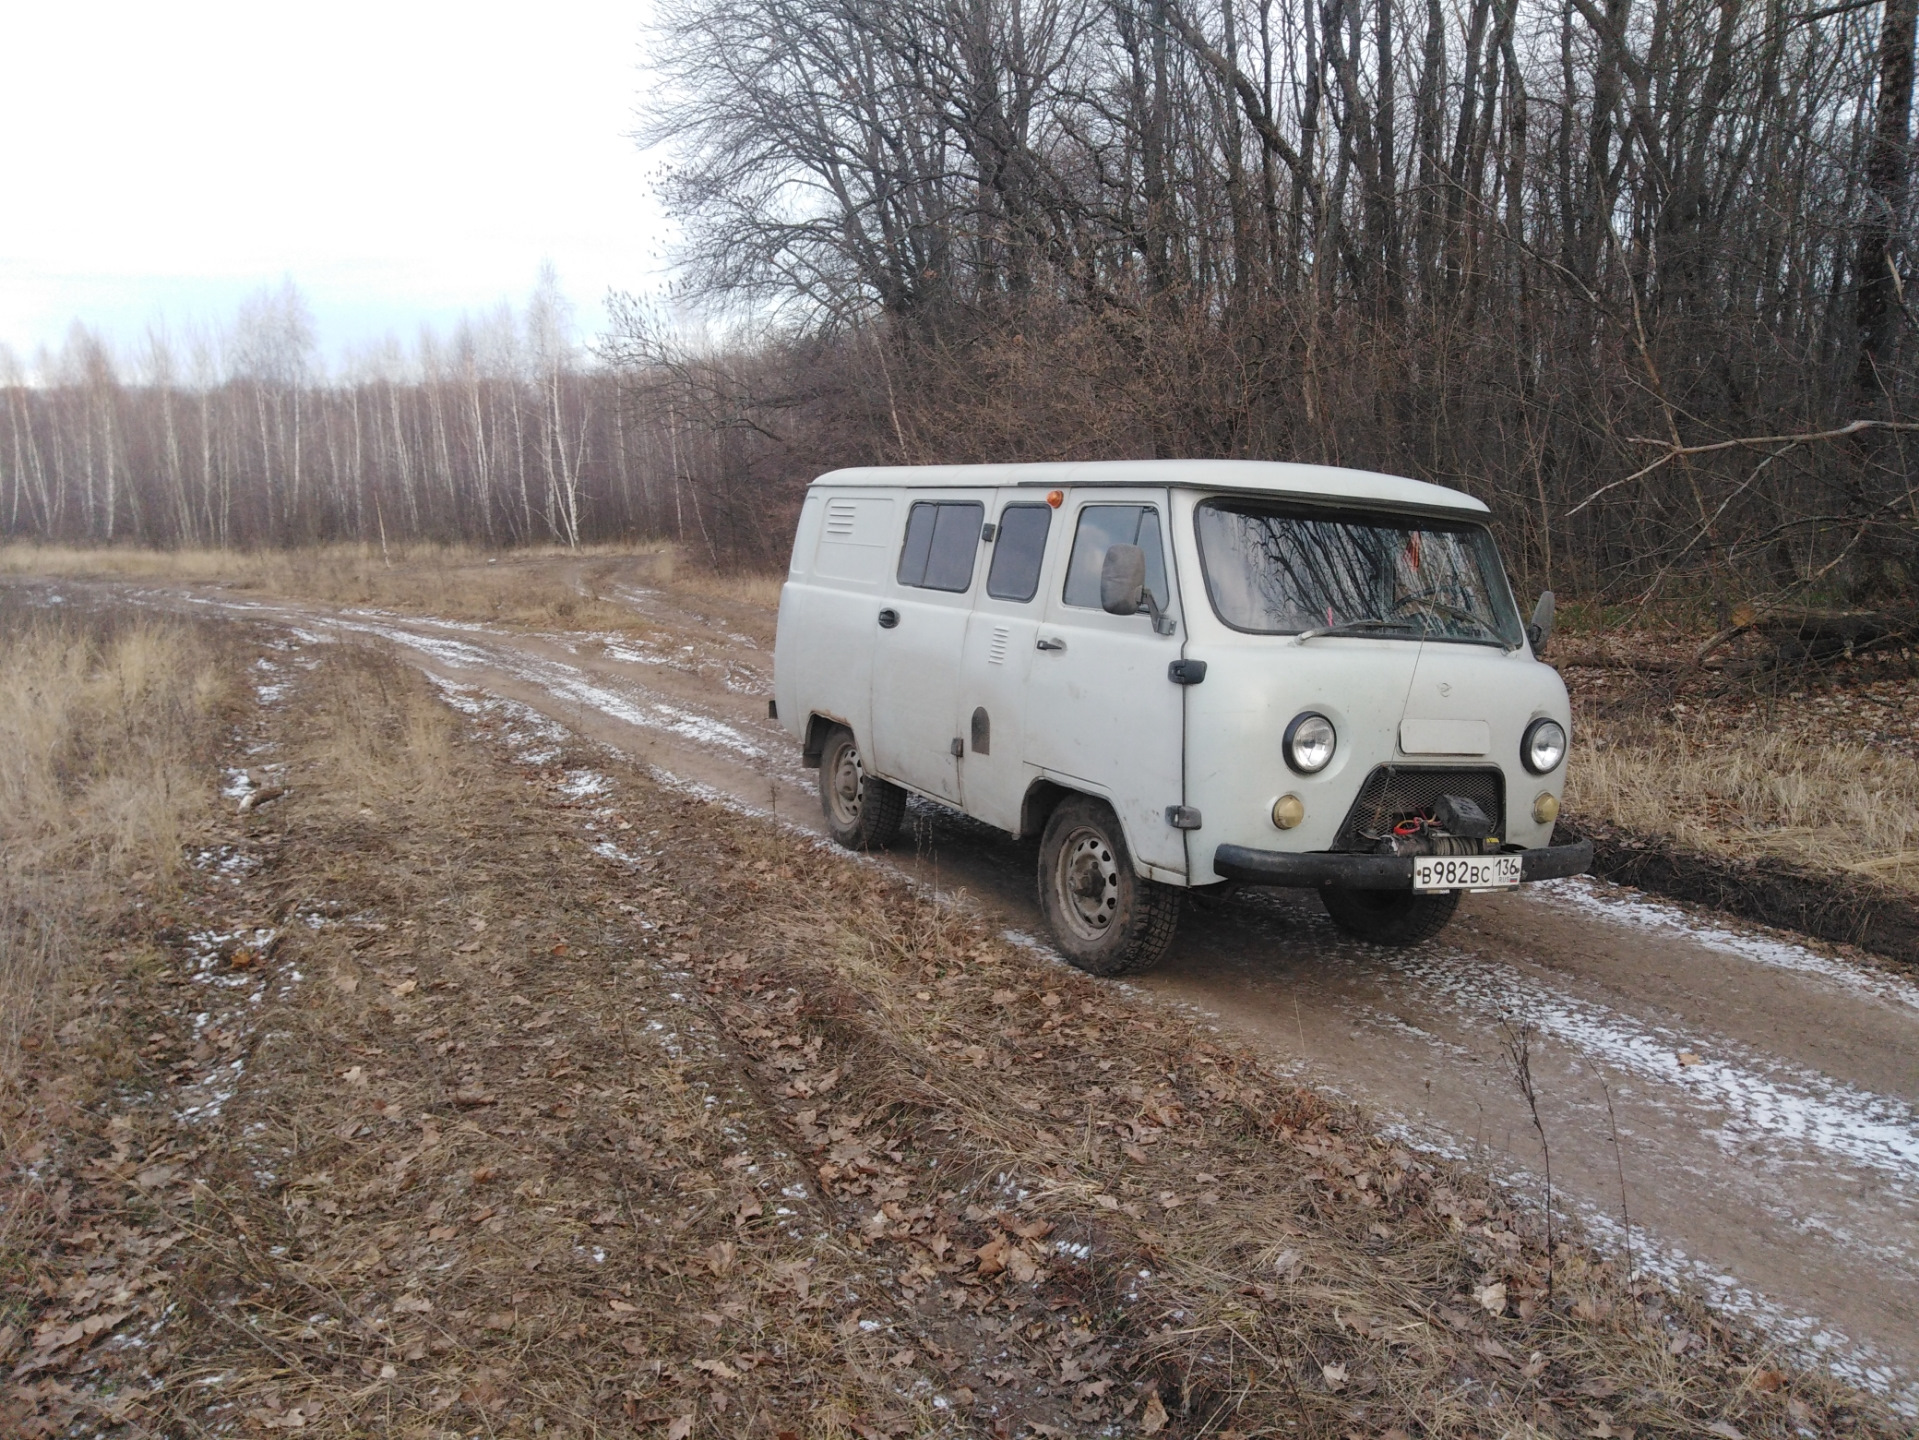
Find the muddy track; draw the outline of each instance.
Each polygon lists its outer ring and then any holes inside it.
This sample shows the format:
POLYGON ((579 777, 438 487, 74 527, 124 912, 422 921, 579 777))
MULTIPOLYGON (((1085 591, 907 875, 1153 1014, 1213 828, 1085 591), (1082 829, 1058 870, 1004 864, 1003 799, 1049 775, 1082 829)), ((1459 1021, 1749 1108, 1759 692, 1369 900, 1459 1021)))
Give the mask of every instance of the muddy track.
POLYGON ((1919 907, 1907 893, 1858 875, 1841 878, 1814 872, 1771 857, 1742 861, 1672 846, 1663 841, 1597 824, 1561 823, 1555 840, 1591 839, 1595 846, 1593 874, 1670 898, 1699 903, 1746 920, 1783 927, 1804 935, 1858 946, 1902 966, 1910 974, 1919 974, 1919 907))
MULTIPOLYGON (((1471 896, 1445 936, 1409 953, 1373 951, 1339 936, 1311 897, 1252 892, 1207 909, 1189 905, 1172 959, 1134 984, 1165 1003, 1197 1007, 1307 1078, 1362 1103, 1388 1128, 1437 1150, 1475 1157, 1539 1195, 1539 1144, 1503 1053, 1511 1027, 1532 1026, 1532 1062, 1560 1205, 1652 1266, 1762 1326, 1783 1344, 1919 1411, 1919 986, 1904 975, 1597 882, 1574 881, 1507 896, 1471 896)), ((810 831, 820 830, 812 776, 765 710, 771 688, 772 616, 725 600, 685 600, 607 575, 598 586, 634 608, 647 634, 533 634, 476 624, 128 586, 118 593, 151 604, 228 610, 323 638, 384 638, 439 681, 517 700, 681 783, 810 831)), ((891 862, 981 906, 1011 930, 1039 936, 1032 850, 940 809, 919 806, 891 862)))

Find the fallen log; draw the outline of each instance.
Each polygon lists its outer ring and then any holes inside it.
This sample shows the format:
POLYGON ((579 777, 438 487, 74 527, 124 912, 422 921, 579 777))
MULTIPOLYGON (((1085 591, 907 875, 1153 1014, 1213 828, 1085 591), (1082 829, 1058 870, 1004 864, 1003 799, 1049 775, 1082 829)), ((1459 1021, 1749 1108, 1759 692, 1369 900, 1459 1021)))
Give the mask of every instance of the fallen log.
POLYGON ((1563 653, 1556 649, 1546 655, 1547 662, 1562 670, 1572 668, 1615 669, 1646 673, 1668 673, 1688 668, 1688 662, 1681 658, 1655 657, 1619 655, 1596 649, 1572 650, 1563 653))
POLYGON ((1745 606, 1733 616, 1733 623, 1714 634, 1694 652, 1692 664, 1706 668, 1714 653, 1746 634, 1760 635, 1772 648, 1771 664, 1826 660, 1909 641, 1919 632, 1919 616, 1877 611, 1799 607, 1764 610, 1745 606))
POLYGON ((1910 640, 1919 624, 1912 615, 1860 610, 1796 609, 1771 611, 1754 617, 1750 629, 1768 639, 1784 660, 1826 659, 1910 640))

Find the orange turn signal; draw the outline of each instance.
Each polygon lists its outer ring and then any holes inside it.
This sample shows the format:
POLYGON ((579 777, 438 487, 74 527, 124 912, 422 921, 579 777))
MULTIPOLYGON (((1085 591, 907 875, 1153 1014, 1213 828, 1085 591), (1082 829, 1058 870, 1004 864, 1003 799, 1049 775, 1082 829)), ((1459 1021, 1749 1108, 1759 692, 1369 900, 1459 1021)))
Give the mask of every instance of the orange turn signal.
POLYGON ((1057 508, 1063 504, 1064 494, 1062 490, 1055 489, 1047 493, 1046 502, 1050 507, 1057 508))

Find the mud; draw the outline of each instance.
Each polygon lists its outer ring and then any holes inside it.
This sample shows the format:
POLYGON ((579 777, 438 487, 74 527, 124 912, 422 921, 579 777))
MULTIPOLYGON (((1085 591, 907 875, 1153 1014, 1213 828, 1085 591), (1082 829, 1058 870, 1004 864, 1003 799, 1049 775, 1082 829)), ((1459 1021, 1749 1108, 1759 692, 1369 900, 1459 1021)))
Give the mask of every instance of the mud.
POLYGON ((1708 906, 1745 920, 1792 931, 1818 939, 1854 945, 1895 962, 1911 972, 1919 972, 1919 906, 1904 894, 1861 877, 1835 877, 1772 860, 1742 861, 1673 847, 1659 840, 1601 825, 1561 823, 1555 840, 1593 839, 1595 850, 1593 875, 1658 895, 1708 906))
MULTIPOLYGON (((1643 1265, 1702 1292, 1794 1352, 1919 1410, 1919 983, 1897 970, 1741 925, 1595 879, 1468 899, 1448 932, 1412 952, 1372 951, 1337 934, 1311 896, 1249 891, 1221 905, 1189 905, 1171 960, 1133 984, 1160 1003, 1193 1007, 1220 1027, 1257 1040, 1280 1065, 1365 1105, 1384 1127, 1440 1152, 1475 1158, 1543 1205, 1542 1151, 1504 1053, 1509 1037, 1525 1028, 1552 1166, 1554 1204, 1643 1265)), ((575 732, 651 764, 662 777, 818 834, 813 775, 765 711, 771 684, 772 616, 720 600, 679 601, 636 578, 613 590, 653 627, 646 637, 539 634, 444 621, 278 604, 210 592, 118 591, 152 605, 207 605, 296 629, 313 638, 379 637, 445 684, 518 699, 575 732)), ((1040 937, 1031 849, 938 808, 915 806, 911 831, 885 860, 982 909, 1016 934, 1040 937)), ((1619 872, 1659 880, 1656 861, 1619 872)), ((1034 964, 1060 963, 1036 938, 1034 964)))

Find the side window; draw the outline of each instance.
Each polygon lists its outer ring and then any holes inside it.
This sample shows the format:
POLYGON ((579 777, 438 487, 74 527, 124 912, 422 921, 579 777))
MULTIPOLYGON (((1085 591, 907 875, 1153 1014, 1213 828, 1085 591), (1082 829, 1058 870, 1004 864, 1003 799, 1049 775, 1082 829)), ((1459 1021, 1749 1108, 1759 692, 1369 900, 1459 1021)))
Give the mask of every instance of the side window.
POLYGON ((1053 511, 1049 505, 1008 505, 1001 513, 987 583, 987 592, 992 598, 1021 602, 1031 601, 1037 591, 1053 511))
POLYGON ((970 587, 975 557, 983 525, 984 505, 978 501, 915 502, 910 509, 897 575, 901 585, 962 593, 970 587))
POLYGON ((1146 586, 1162 609, 1167 606, 1169 595, 1158 511, 1154 506, 1124 505, 1089 505, 1081 509, 1062 594, 1065 605, 1100 608, 1100 577, 1106 551, 1115 544, 1135 544, 1145 552, 1146 586))

